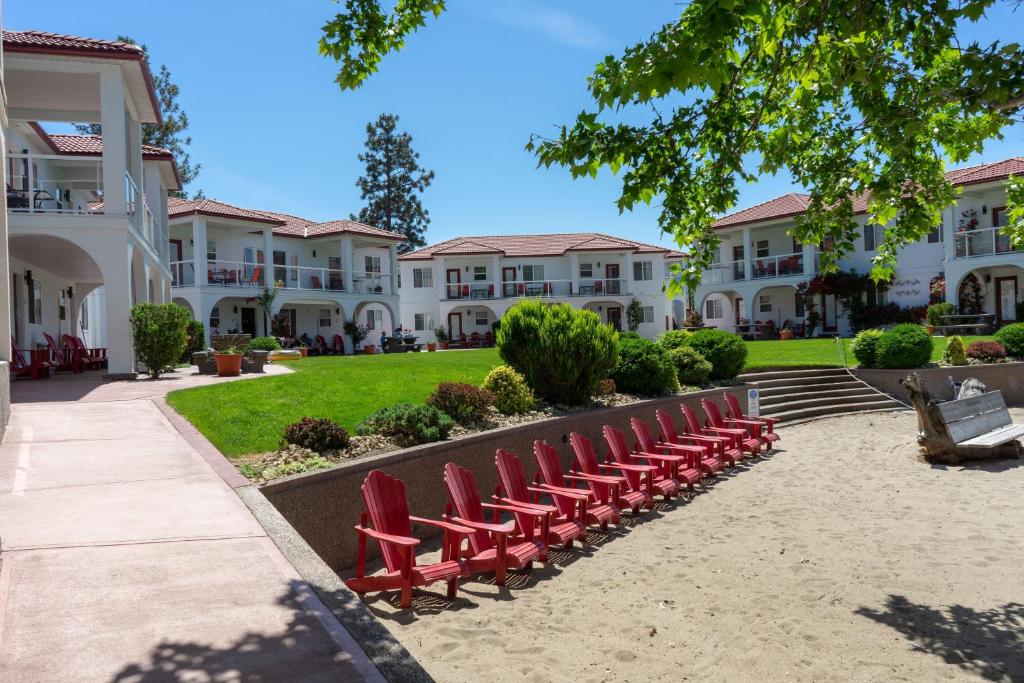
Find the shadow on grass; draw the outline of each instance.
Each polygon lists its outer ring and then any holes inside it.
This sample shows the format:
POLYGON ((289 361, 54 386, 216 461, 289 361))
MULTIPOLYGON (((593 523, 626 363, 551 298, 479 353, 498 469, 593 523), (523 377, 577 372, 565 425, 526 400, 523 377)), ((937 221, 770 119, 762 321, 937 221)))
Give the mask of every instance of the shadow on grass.
POLYGON ((1011 603, 981 611, 960 605, 954 605, 937 608, 915 603, 900 595, 889 595, 884 609, 858 608, 855 613, 891 627, 912 643, 915 650, 941 657, 946 663, 993 681, 1024 681, 1024 603, 1011 603))

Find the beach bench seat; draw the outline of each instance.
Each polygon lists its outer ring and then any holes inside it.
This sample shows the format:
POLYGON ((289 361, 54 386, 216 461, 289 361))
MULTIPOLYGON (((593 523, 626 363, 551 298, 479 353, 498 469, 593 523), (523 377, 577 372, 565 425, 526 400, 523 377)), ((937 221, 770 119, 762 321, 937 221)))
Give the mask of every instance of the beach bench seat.
POLYGON ((1024 424, 1014 424, 1007 408, 1001 392, 997 390, 979 395, 938 404, 937 408, 950 438, 956 445, 983 448, 992 448, 1024 436, 1024 424))

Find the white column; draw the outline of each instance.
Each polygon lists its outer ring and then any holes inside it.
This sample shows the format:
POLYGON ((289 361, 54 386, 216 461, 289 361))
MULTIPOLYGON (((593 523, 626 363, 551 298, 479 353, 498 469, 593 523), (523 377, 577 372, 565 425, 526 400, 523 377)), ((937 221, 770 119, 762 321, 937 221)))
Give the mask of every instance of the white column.
POLYGON ((273 229, 270 225, 263 228, 263 247, 264 257, 263 264, 264 272, 263 283, 265 287, 270 288, 274 287, 273 274, 273 229))
POLYGON ((490 279, 493 284, 494 290, 494 295, 496 298, 502 296, 501 271, 501 259, 500 255, 493 255, 491 261, 491 270, 490 279))
MULTIPOLYGON (((955 227, 956 223, 955 218, 956 204, 943 213, 941 233, 943 241, 943 248, 944 258, 947 264, 954 260, 956 256, 956 252, 955 227)), ((951 282, 947 278, 947 292, 951 282)), ((952 286, 956 286, 954 282, 952 286)))
POLYGON ((815 274, 815 245, 811 244, 802 244, 803 262, 803 275, 812 276, 815 274))
POLYGON ((121 250, 115 249, 103 259, 102 268, 106 297, 106 344, 108 351, 108 374, 116 376, 133 373, 135 369, 135 363, 130 322, 131 263, 132 253, 131 245, 121 250))
MULTIPOLYGON (((201 216, 194 216, 192 223, 192 230, 193 252, 195 268, 195 282, 197 286, 205 286, 209 283, 208 279, 207 244, 207 228, 206 219, 201 216)), ((208 324, 208 319, 204 321, 204 324, 208 324)))
POLYGON ((341 253, 341 265, 343 272, 343 286, 345 291, 351 293, 353 290, 353 247, 352 238, 348 236, 343 236, 340 241, 341 253))
POLYGON ((625 279, 626 286, 621 289, 622 294, 629 294, 632 292, 633 276, 633 252, 628 252, 624 255, 623 264, 623 268, 624 272, 620 276, 625 279))
MULTIPOLYGON (((10 273, 8 249, 6 192, 0 199, 0 283, 4 283, 2 289, 7 293, 0 297, 0 361, 10 361, 12 356, 10 345, 11 334, 10 295, 11 277, 10 273)), ((7 150, 6 141, 1 128, 0 131, 0 159, 2 159, 3 150, 7 150)), ((6 415, 0 415, 0 420, 5 419, 6 415)), ((2 112, 4 120, 7 112, 2 112)))
POLYGON ((435 287, 439 301, 443 301, 447 299, 446 280, 446 259, 442 256, 435 259, 435 287))
POLYGON ((750 229, 745 226, 742 230, 742 240, 744 265, 743 266, 744 278, 748 280, 752 279, 752 262, 751 239, 750 229))
POLYGON ((580 289, 579 272, 579 253, 574 251, 569 254, 571 286, 571 294, 579 294, 580 289))
POLYGON ((126 115, 126 124, 128 136, 128 146, 126 152, 126 162, 127 170, 133 181, 138 191, 135 201, 135 224, 146 240, 152 240, 151 246, 158 249, 158 244, 156 236, 151 234, 145 234, 145 220, 143 206, 145 199, 144 181, 142 175, 142 132, 140 123, 131 119, 130 115, 126 115))
POLYGON ((398 294, 398 274, 397 251, 397 244, 393 243, 388 246, 388 248, 390 279, 390 294, 398 294))
POLYGON ((101 123, 103 142, 102 158, 103 168, 104 212, 109 215, 123 215, 127 212, 125 186, 125 175, 127 167, 126 139, 125 102, 123 78, 120 67, 116 65, 103 66, 100 76, 100 89, 101 123))

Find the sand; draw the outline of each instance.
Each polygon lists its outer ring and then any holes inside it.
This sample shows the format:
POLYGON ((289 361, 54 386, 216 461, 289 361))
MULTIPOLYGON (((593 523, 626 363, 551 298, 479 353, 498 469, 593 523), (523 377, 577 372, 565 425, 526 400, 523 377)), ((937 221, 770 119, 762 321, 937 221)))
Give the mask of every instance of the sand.
MULTIPOLYGON (((443 583, 417 593, 413 610, 397 610, 397 600, 368 596, 367 604, 438 681, 523 680, 531 681, 752 680, 932 681, 965 679, 1024 680, 1024 463, 1002 462, 968 469, 933 467, 916 460, 913 413, 901 412, 832 418, 782 429, 781 449, 773 456, 721 480, 689 502, 669 505, 611 533, 586 550, 553 554, 554 561, 499 588, 480 578, 465 581, 456 602, 445 601, 443 583)), ((1024 421, 1024 411, 1013 410, 1016 421, 1024 421)))

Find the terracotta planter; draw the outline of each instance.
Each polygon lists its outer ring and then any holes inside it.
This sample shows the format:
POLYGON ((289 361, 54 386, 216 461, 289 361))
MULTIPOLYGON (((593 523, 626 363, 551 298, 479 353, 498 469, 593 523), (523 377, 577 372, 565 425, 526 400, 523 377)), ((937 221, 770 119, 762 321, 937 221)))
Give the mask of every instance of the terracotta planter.
POLYGON ((779 332, 779 336, 780 340, 792 340, 794 335, 792 330, 784 329, 779 332))
POLYGON ((440 342, 440 346, 441 350, 448 350, 449 348, 449 343, 447 342, 440 342))
POLYGON ((934 335, 936 328, 934 325, 928 325, 927 324, 926 329, 928 335, 934 335))
POLYGON ((364 353, 368 355, 371 355, 375 353, 376 346, 372 345, 366 345, 364 348, 364 353))
POLYGON ((430 352, 435 352, 436 350, 436 344, 433 342, 428 342, 427 345, 427 351, 430 352))
POLYGON ((307 357, 310 350, 306 347, 301 347, 300 346, 299 351, 302 357, 307 357))
POLYGON ((243 355, 239 354, 231 354, 215 353, 214 355, 218 373, 218 376, 225 377, 231 377, 240 375, 243 355))

